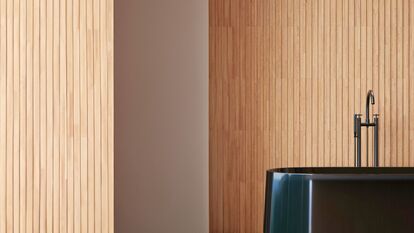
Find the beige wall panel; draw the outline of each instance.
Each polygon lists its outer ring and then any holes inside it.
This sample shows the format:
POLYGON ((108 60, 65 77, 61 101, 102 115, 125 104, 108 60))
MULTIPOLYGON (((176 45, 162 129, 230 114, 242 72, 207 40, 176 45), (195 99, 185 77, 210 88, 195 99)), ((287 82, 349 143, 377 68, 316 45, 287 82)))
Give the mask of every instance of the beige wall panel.
POLYGON ((113 0, 39 0, 0 0, 0 7, 0 233, 31 232, 97 232, 113 232, 113 177, 114 173, 113 166, 113 87, 113 0))
MULTIPOLYGON (((413 137, 414 85, 414 3, 407 0, 361 0, 255 0, 251 1, 237 0, 210 0, 210 20, 209 24, 210 40, 209 116, 210 120, 210 232, 262 232, 265 170, 274 167, 299 166, 354 166, 353 143, 353 113, 365 113, 365 98, 368 90, 373 89, 376 96, 376 103, 372 112, 378 112, 380 116, 379 154, 381 166, 411 166, 414 160, 413 137)), ((367 146, 364 138, 363 152, 368 147, 372 156, 372 141, 367 146)), ((363 165, 367 162, 364 152, 363 165)), ((372 164, 372 158, 368 158, 368 162, 372 164)))

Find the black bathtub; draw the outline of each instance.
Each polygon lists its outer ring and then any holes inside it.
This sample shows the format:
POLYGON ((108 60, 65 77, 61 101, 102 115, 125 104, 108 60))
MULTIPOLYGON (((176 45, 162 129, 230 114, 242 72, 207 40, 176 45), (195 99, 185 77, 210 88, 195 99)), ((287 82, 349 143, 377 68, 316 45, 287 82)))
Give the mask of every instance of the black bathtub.
POLYGON ((264 233, 372 233, 414 233, 414 168, 281 168, 267 171, 266 182, 264 233))

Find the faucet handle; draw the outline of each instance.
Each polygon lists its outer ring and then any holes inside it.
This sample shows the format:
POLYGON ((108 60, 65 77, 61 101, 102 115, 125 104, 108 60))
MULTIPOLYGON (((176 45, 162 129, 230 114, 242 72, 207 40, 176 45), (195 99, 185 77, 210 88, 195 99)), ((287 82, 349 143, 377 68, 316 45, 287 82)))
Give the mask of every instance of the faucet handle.
POLYGON ((362 114, 354 114, 354 137, 357 137, 357 135, 359 131, 361 119, 362 114))

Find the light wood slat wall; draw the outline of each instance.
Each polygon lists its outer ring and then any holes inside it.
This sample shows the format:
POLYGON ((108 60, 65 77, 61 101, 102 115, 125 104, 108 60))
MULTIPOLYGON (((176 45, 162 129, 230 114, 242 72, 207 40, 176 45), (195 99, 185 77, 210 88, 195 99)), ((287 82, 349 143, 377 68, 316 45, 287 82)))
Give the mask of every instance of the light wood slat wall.
MULTIPOLYGON (((353 113, 365 113, 365 98, 368 90, 373 89, 377 99, 373 111, 380 114, 379 156, 381 166, 414 166, 414 160, 414 78, 414 1, 407 0, 209 0, 210 20, 209 24, 210 44, 210 232, 216 233, 227 232, 262 232, 264 198, 264 175, 267 168, 294 166, 354 166, 353 131, 353 113)), ((362 152, 366 150, 365 135, 364 131, 362 152)), ((367 161, 363 155, 363 165, 367 161)), ((368 146, 372 149, 372 140, 368 146)))
POLYGON ((114 143, 114 117, 113 34, 114 4, 112 0, 0 0, 0 233, 59 232, 64 233, 99 232, 114 233, 114 143))

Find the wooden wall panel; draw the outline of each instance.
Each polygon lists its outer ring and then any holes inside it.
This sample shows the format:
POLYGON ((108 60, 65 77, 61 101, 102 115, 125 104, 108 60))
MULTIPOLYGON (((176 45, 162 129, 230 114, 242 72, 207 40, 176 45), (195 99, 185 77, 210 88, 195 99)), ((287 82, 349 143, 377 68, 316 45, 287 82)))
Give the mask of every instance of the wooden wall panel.
MULTIPOLYGON (((365 98, 368 90, 373 89, 377 99, 373 111, 380 114, 379 156, 381 166, 414 166, 413 142, 414 136, 414 80, 414 2, 407 0, 260 0, 209 0, 210 20, 209 24, 210 44, 210 232, 262 232, 265 170, 272 167, 301 166, 354 166, 353 143, 353 113, 365 113, 365 98)), ((367 148, 363 133, 363 152, 367 148)), ((363 155, 363 165, 368 160, 363 155)), ((367 145, 372 148, 372 140, 367 145)))
POLYGON ((0 233, 51 232, 114 232, 113 218, 114 190, 113 177, 113 134, 114 107, 113 102, 113 13, 114 9, 113 0, 39 0, 0 0, 0 233))

